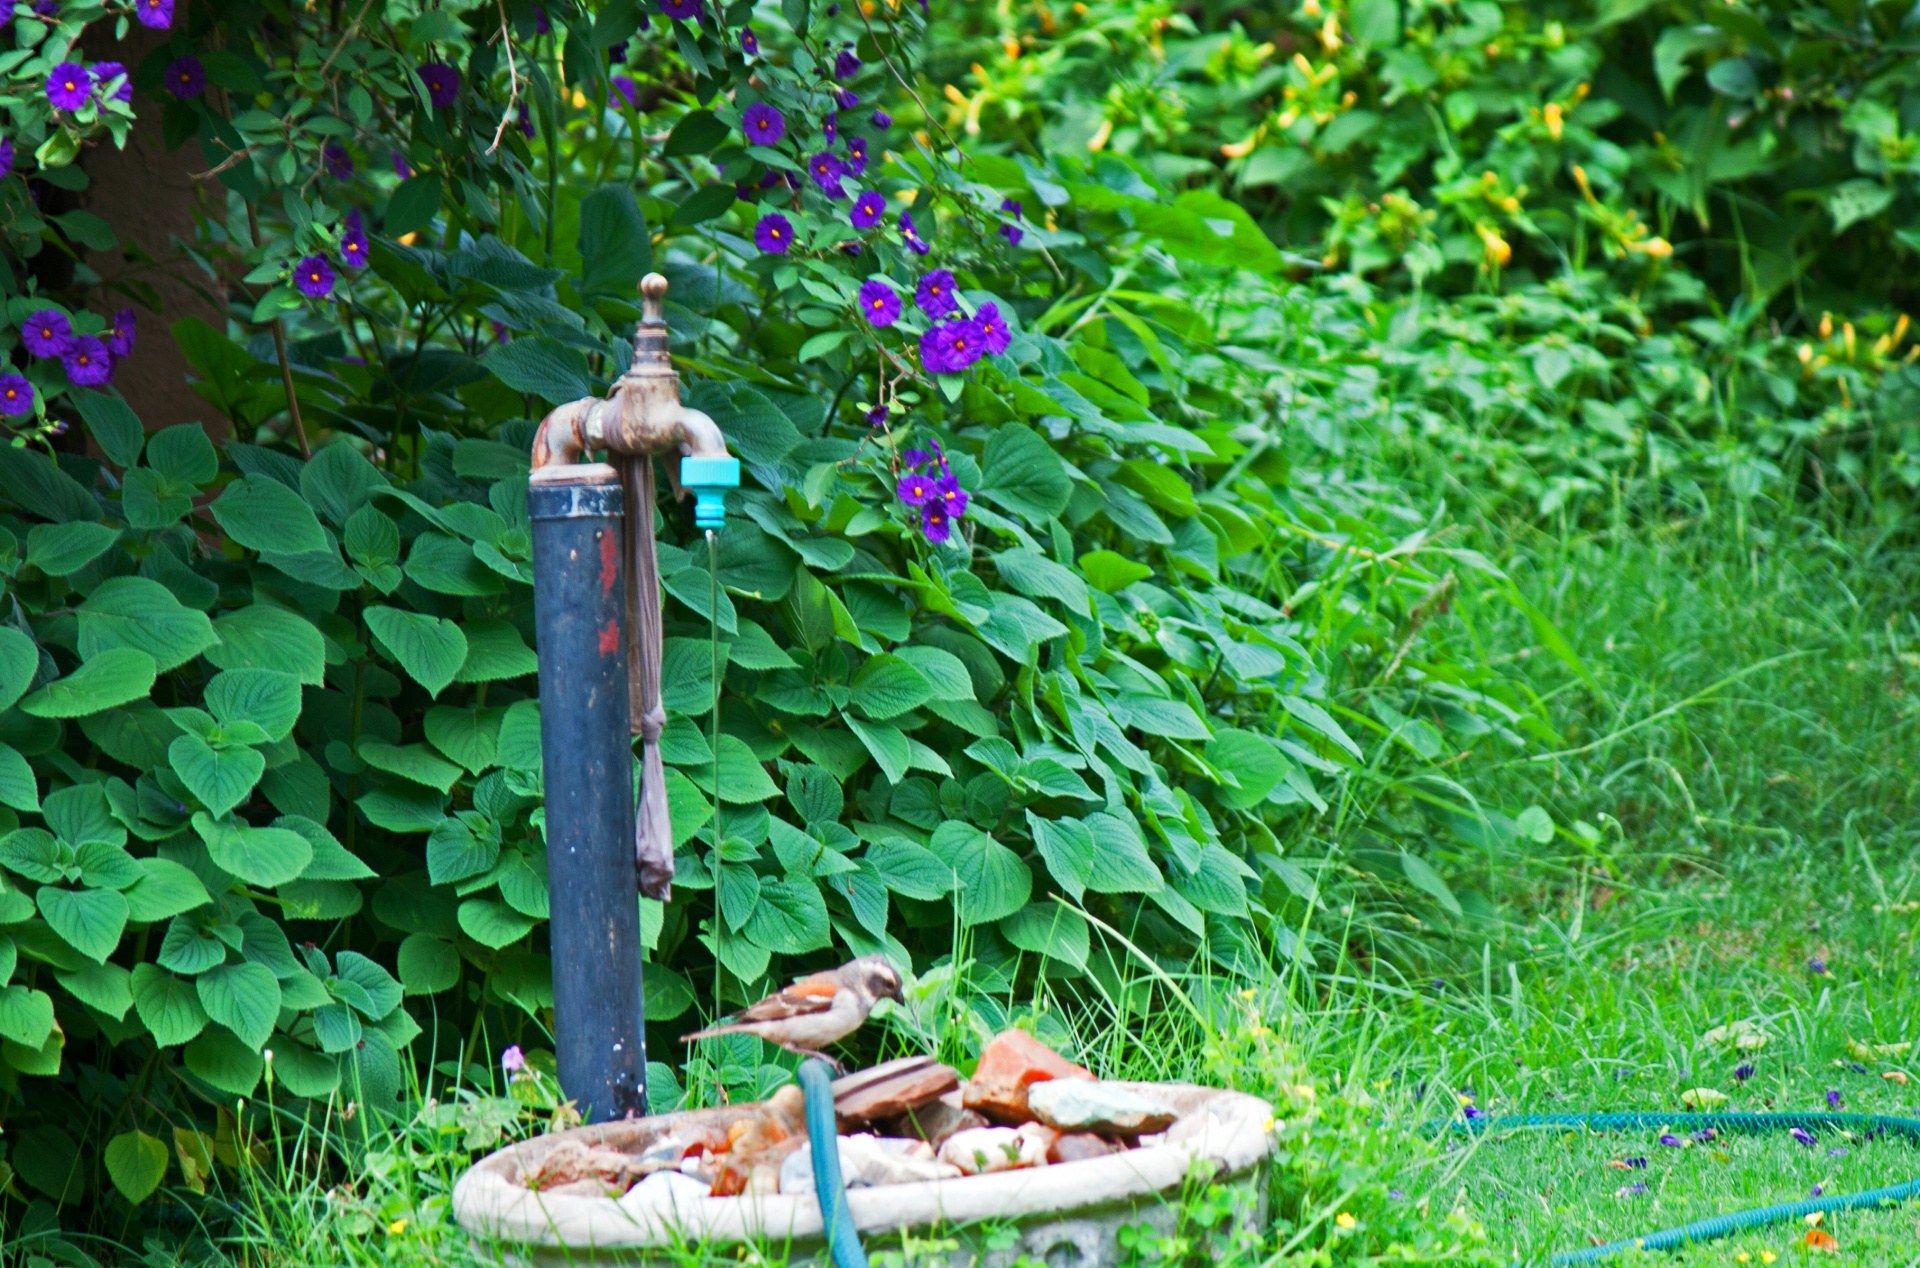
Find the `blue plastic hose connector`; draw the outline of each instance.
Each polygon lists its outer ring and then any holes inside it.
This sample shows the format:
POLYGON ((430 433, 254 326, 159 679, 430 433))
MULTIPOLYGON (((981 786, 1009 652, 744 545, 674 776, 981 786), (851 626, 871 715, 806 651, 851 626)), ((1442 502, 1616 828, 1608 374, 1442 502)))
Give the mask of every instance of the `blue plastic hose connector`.
POLYGON ((704 529, 720 529, 725 523, 725 490, 740 486, 740 462, 732 457, 687 456, 682 458, 680 477, 682 486, 695 494, 695 526, 704 529))

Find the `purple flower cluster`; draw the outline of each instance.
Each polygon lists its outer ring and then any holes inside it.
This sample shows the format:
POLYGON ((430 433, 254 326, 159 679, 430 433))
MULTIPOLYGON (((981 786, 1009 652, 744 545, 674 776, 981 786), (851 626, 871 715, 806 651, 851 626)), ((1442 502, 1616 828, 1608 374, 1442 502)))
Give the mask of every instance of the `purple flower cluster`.
MULTIPOLYGON (((102 336, 78 334, 68 317, 54 309, 39 309, 29 315, 22 331, 22 342, 31 356, 39 359, 60 361, 71 384, 77 387, 99 387, 110 383, 116 361, 130 354, 135 346, 136 318, 131 308, 117 311, 102 336)), ((0 378, 0 411, 17 414, 32 408, 32 387, 17 374, 0 378)))
POLYGON ((931 316, 945 315, 945 320, 936 321, 921 338, 920 349, 923 369, 935 374, 963 372, 984 356, 999 355, 1009 347, 1010 335, 995 303, 983 303, 973 317, 966 317, 958 311, 951 297, 952 278, 944 269, 924 278, 916 295, 916 303, 931 316))
POLYGON ((931 544, 942 545, 951 539, 953 522, 965 514, 969 499, 953 474, 938 441, 930 443, 929 449, 908 449, 903 456, 906 469, 895 490, 900 502, 919 511, 922 532, 931 544))

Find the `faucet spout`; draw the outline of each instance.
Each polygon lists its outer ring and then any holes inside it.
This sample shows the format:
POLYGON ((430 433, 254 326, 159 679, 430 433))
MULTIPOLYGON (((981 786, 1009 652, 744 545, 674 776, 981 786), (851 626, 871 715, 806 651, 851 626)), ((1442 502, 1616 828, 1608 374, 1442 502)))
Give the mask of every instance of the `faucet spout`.
POLYGON ((713 458, 727 458, 731 456, 722 433, 716 422, 706 413, 683 404, 679 408, 675 428, 681 453, 690 457, 713 458))

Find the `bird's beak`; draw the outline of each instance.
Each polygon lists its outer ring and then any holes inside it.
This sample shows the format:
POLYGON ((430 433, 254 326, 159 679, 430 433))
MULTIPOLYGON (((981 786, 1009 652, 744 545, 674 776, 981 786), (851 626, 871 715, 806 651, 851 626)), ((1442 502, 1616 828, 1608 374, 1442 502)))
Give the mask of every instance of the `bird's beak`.
POLYGON ((906 1002, 903 984, 895 986, 894 990, 886 997, 897 1003, 904 1006, 906 1002))

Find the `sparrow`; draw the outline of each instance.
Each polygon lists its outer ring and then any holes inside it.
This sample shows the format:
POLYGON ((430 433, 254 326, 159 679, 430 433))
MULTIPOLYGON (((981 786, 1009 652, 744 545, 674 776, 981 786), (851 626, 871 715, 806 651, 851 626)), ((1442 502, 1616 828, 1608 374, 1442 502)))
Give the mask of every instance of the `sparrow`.
POLYGON ((862 1025, 877 1002, 883 998, 904 1004, 902 977, 883 955, 876 954, 853 960, 837 969, 813 974, 710 1027, 682 1036, 682 1043, 733 1033, 752 1035, 802 1057, 819 1057, 839 1069, 838 1063, 818 1050, 851 1034, 862 1025))

